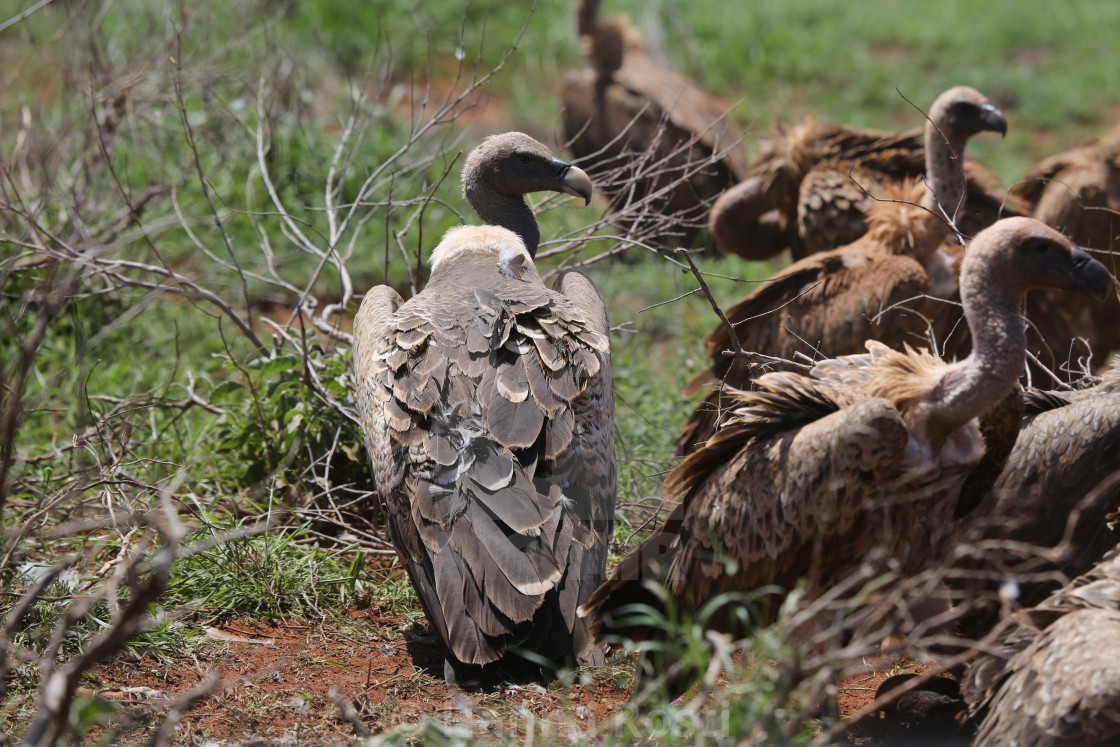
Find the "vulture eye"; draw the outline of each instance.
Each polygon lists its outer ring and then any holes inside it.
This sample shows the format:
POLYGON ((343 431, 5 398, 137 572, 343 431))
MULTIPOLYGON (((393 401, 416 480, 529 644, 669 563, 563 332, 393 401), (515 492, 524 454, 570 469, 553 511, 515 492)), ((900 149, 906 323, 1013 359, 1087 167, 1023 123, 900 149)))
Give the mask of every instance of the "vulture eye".
POLYGON ((517 161, 519 165, 524 166, 528 166, 531 160, 529 156, 524 154, 517 155, 517 161))
POLYGON ((1038 255, 1044 254, 1050 250, 1051 246, 1050 242, 1044 239, 1038 238, 1030 241, 1028 245, 1028 252, 1038 255))

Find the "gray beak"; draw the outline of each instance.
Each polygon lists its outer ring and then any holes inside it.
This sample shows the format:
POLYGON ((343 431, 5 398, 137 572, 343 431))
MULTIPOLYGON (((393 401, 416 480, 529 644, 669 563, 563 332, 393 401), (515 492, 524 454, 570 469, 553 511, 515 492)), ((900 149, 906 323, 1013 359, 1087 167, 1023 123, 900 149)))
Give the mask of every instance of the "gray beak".
POLYGON ((981 107, 981 121, 983 122, 985 129, 999 133, 1005 137, 1007 132, 1007 121, 1003 112, 997 107, 989 103, 985 104, 981 107))
POLYGON ((1073 270, 1068 274, 1072 284, 1071 289, 1078 291, 1099 300, 1103 300, 1112 288, 1113 278, 1104 265, 1091 257, 1088 253, 1076 247, 1073 251, 1073 270))
POLYGON ((585 205, 589 204, 593 191, 592 181, 584 171, 558 158, 552 161, 557 168, 561 178, 562 192, 585 199, 585 205))

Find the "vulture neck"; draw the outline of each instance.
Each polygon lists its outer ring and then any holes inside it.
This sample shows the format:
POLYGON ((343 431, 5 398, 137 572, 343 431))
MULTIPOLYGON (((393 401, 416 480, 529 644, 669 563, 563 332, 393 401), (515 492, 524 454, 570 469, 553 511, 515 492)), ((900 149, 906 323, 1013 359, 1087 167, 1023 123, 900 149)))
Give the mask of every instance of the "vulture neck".
POLYGON ((998 401, 1014 386, 1023 369, 1027 347, 1024 324, 1018 312, 1023 292, 1009 288, 1005 278, 999 278, 994 270, 974 268, 980 270, 962 278, 961 295, 965 315, 972 337, 972 352, 965 360, 949 366, 940 383, 940 415, 949 433, 981 414, 998 401))
POLYGON ((932 120, 927 120, 925 128, 925 145, 927 188, 921 206, 933 211, 937 215, 945 215, 955 223, 959 212, 964 203, 966 189, 963 165, 964 150, 968 138, 939 125, 932 120))
POLYGON ((521 195, 512 196, 503 194, 473 179, 465 180, 464 195, 484 224, 503 227, 512 231, 522 239, 531 258, 535 256, 540 241, 540 231, 533 213, 521 195))

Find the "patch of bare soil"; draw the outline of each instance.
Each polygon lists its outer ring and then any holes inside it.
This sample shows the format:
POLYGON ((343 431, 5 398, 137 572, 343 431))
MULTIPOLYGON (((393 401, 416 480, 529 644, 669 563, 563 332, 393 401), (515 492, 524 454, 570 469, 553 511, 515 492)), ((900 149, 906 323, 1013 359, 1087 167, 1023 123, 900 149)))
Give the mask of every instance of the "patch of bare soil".
POLYGON ((143 742, 171 709, 171 701, 199 685, 213 671, 221 680, 212 693, 185 712, 176 732, 173 744, 228 744, 269 743, 309 745, 347 743, 366 730, 373 735, 401 724, 415 724, 427 717, 466 727, 481 735, 500 730, 514 737, 524 733, 527 719, 554 723, 557 729, 586 729, 617 711, 629 695, 609 669, 593 670, 566 690, 557 684, 500 685, 469 692, 445 684, 442 677, 442 645, 409 617, 371 609, 349 611, 341 618, 311 625, 284 623, 272 625, 242 618, 206 631, 214 643, 204 653, 165 665, 151 660, 110 662, 87 680, 89 693, 129 705, 123 712, 133 718, 150 717, 153 724, 129 734, 128 741, 143 742), (335 702, 344 696, 355 708, 348 720, 335 702))
MULTIPOLYGON (((573 740, 621 710, 629 695, 622 669, 606 667, 584 671, 568 689, 559 683, 501 684, 466 692, 442 680, 442 643, 429 636, 413 615, 388 614, 373 608, 348 611, 343 617, 312 625, 278 624, 242 619, 205 630, 214 643, 202 653, 164 665, 152 660, 111 662, 88 677, 86 692, 123 704, 118 724, 131 719, 138 726, 120 744, 144 743, 165 719, 173 701, 216 673, 221 680, 213 692, 185 712, 172 740, 175 745, 229 744, 345 744, 364 734, 374 734, 429 718, 468 729, 475 737, 500 736, 515 740, 551 734, 573 740), (344 698, 355 710, 347 717, 338 706, 344 698)), ((841 717, 851 717, 871 704, 882 682, 901 673, 924 674, 936 668, 936 664, 904 661, 871 663, 867 670, 838 682, 837 701, 841 717)), ((872 714, 846 733, 849 745, 906 744, 919 737, 885 711, 872 714)))

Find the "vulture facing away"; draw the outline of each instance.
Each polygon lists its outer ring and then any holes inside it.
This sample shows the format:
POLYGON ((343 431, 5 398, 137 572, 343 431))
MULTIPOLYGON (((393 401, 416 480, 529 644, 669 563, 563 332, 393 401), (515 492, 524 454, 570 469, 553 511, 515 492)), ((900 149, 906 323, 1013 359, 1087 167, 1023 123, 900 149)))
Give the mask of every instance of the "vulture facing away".
MULTIPOLYGON (((1026 217, 1002 220, 977 235, 965 256, 960 291, 974 342, 973 352, 963 361, 947 364, 926 351, 895 351, 869 340, 868 353, 819 361, 808 375, 777 371, 758 378, 756 390, 740 392, 740 404, 723 428, 668 477, 667 495, 684 497, 662 528, 625 558, 579 612, 607 625, 618 624, 617 612, 632 602, 661 605, 642 581, 659 578, 679 609, 694 610, 722 592, 749 591, 772 585, 788 590, 804 580, 805 600, 812 601, 866 568, 906 576, 924 569, 953 525, 953 514, 963 482, 986 452, 977 417, 1012 391, 1023 365, 1027 340, 1017 311, 1024 293, 1034 287, 1054 287, 1102 294, 1111 282, 1106 269, 1054 230, 1026 217)), ((714 627, 736 627, 733 608, 711 622, 714 627)))
POLYGON ((567 74, 560 87, 565 137, 574 156, 587 163, 611 201, 621 227, 635 238, 685 246, 691 245, 706 221, 710 202, 720 193, 748 175, 748 162, 741 135, 730 116, 730 105, 716 99, 690 81, 660 66, 647 52, 638 33, 624 18, 598 19, 600 0, 581 0, 577 21, 581 44, 590 69, 567 74))
POLYGON ((1120 661, 1115 653, 1120 650, 1120 546, 1110 552, 1087 573, 1079 577, 1035 607, 1019 612, 996 644, 970 664, 964 675, 962 691, 970 707, 970 720, 979 727, 972 744, 978 746, 1058 747, 1062 745, 1120 745, 1120 661))
POLYGON ((590 199, 591 182, 583 172, 556 158, 541 144, 518 132, 488 138, 465 160, 463 192, 487 225, 449 229, 432 254, 430 279, 424 290, 406 302, 388 285, 369 290, 354 321, 355 395, 380 500, 395 547, 412 580, 429 621, 446 645, 445 677, 450 683, 472 680, 492 672, 516 676, 533 672, 508 653, 517 646, 554 661, 572 658, 587 664, 603 657, 575 612, 605 575, 606 546, 612 532, 615 491, 612 388, 607 316, 592 282, 575 270, 565 273, 548 289, 532 262, 539 231, 522 194, 550 189, 590 199))
POLYGON ((993 175, 974 161, 964 159, 965 144, 974 135, 984 131, 1006 133, 1007 122, 1002 112, 974 89, 962 86, 944 91, 931 106, 925 129, 899 134, 857 129, 807 120, 790 128, 780 127, 766 144, 754 170, 758 173, 727 191, 712 205, 710 229, 719 247, 752 260, 769 258, 788 246, 795 259, 850 243, 866 232, 869 209, 890 183, 910 177, 940 177, 947 192, 942 206, 947 214, 957 217, 957 227, 966 235, 973 235, 999 218, 1027 212, 1026 206, 1008 198, 993 175))

